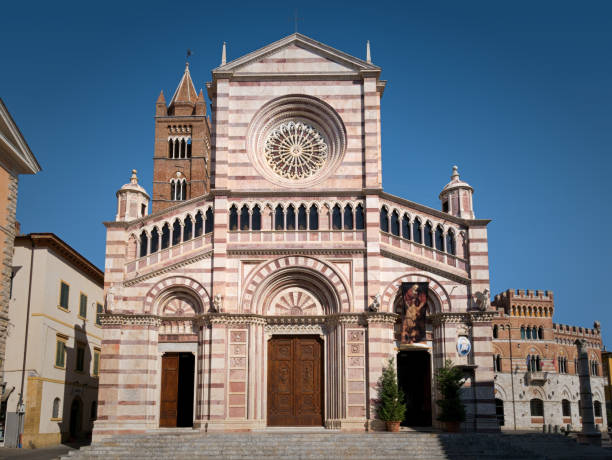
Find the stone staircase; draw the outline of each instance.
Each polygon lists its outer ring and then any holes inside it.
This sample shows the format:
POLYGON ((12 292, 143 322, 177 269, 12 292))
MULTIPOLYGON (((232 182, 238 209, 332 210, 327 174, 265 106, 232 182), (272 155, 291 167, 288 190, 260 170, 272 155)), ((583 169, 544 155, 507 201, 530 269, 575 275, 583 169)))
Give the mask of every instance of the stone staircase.
POLYGON ((612 450, 591 446, 581 446, 574 440, 561 435, 547 434, 483 434, 477 433, 445 434, 415 432, 389 433, 347 433, 331 431, 302 433, 298 432, 220 433, 206 433, 193 431, 171 432, 160 431, 136 435, 117 436, 71 452, 63 458, 68 460, 85 459, 165 459, 325 459, 437 459, 486 460, 501 459, 508 460, 531 459, 612 459, 612 450))

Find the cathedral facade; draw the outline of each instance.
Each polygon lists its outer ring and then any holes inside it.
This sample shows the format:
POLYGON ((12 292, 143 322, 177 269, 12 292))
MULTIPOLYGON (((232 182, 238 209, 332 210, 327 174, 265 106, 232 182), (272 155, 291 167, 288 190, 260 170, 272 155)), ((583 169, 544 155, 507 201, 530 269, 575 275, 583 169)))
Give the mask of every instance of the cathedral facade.
POLYGON ((497 431, 491 330, 495 309, 490 306, 487 221, 474 218, 471 188, 453 168, 451 180, 440 192, 440 211, 382 191, 380 106, 385 86, 380 69, 368 59, 361 60, 296 33, 233 61, 214 69, 206 88, 212 109, 208 116, 203 92, 195 89, 188 66, 169 104, 161 93, 156 103, 153 198, 139 185, 136 173, 118 192, 116 221, 107 222, 105 278, 106 300, 103 328, 98 419, 94 428, 94 440, 114 434, 140 432, 161 427, 192 427, 203 430, 257 430, 272 426, 315 426, 346 430, 374 430, 383 427, 376 415, 377 385, 383 368, 393 357, 408 406, 406 423, 415 426, 438 426, 434 374, 448 359, 463 369, 467 381, 462 391, 467 414, 462 430, 497 431))

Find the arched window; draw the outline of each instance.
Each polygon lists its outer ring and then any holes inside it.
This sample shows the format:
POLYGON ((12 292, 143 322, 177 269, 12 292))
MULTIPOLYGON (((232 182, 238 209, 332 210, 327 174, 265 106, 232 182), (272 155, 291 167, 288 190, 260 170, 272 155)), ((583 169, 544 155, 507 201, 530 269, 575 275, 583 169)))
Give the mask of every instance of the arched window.
POLYGON ((190 216, 186 216, 184 223, 183 236, 183 241, 187 241, 191 239, 192 238, 193 228, 193 222, 190 216))
POLYGON ((250 221, 249 209, 247 205, 246 204, 242 206, 240 213, 240 229, 243 230, 249 230, 250 226, 249 219, 250 221))
POLYGON ((538 329, 538 338, 539 340, 543 340, 544 336, 544 332, 543 327, 540 326, 538 329))
POLYGON ((594 401, 594 416, 597 417, 602 417, 602 407, 600 402, 598 401, 594 401))
POLYGON ((444 235, 442 227, 438 225, 435 232, 435 248, 440 251, 444 251, 444 235))
POLYGON ((526 332, 527 335, 526 336, 529 341, 532 338, 531 333, 531 327, 527 327, 526 332))
POLYGON ((186 156, 186 144, 184 139, 181 140, 180 149, 180 158, 185 158, 186 156))
POLYGON ((353 210, 350 205, 347 204, 344 209, 344 229, 348 230, 352 230, 353 228, 353 210))
POLYGON ((565 399, 563 399, 562 402, 562 416, 565 417, 571 417, 571 404, 569 400, 565 399))
POLYGON ((152 254, 157 252, 159 248, 159 232, 156 226, 151 232, 151 244, 150 253, 152 254))
POLYGON ((174 179, 173 178, 170 182, 170 199, 172 200, 176 200, 176 183, 174 179))
POLYGON ((148 237, 145 231, 143 231, 140 236, 140 252, 139 250, 140 257, 143 257, 147 255, 148 245, 148 237))
POLYGON ((532 417, 543 417, 544 413, 543 408, 543 402, 541 399, 535 398, 530 400, 530 412, 532 417))
POLYGON ((211 207, 209 207, 206 212, 205 217, 205 233, 209 233, 213 231, 214 227, 214 215, 211 207))
POLYGON ((356 208, 355 213, 356 229, 359 230, 363 230, 365 226, 363 206, 359 203, 356 208))
POLYGON ((499 399, 500 398, 495 398, 496 416, 499 426, 504 426, 504 407, 503 400, 499 399))
POLYGON ((192 152, 192 143, 191 138, 188 138, 187 141, 187 150, 186 154, 187 158, 191 158, 192 152))
POLYGON ((523 341, 526 337, 526 331, 524 326, 521 326, 520 332, 521 334, 521 339, 523 339, 523 341))
POLYGON ((402 218, 402 238, 409 240, 410 240, 410 224, 408 216, 405 213, 402 218))
POLYGON ((162 226, 161 245, 161 249, 164 249, 168 248, 170 241, 170 228, 168 223, 165 223, 163 227, 162 226))
POLYGON ((413 241, 417 243, 422 244, 422 232, 421 223, 419 219, 415 218, 413 222, 412 229, 413 229, 412 233, 413 241))
POLYGON ((275 229, 278 230, 284 230, 285 226, 284 221, 284 212, 282 207, 279 203, 276 208, 275 211, 275 229))
POLYGON ((198 211, 195 218, 194 235, 196 237, 198 237, 202 235, 203 229, 203 219, 202 212, 198 211))
POLYGON ((388 232, 389 230, 388 212, 385 206, 380 211, 380 229, 385 232, 388 232))
POLYGON ((298 209, 298 230, 307 230, 307 217, 306 208, 304 204, 301 204, 298 209))
POLYGON ((500 356, 499 354, 494 356, 494 371, 497 372, 501 372, 501 354, 500 356))
POLYGON ((498 331, 498 327, 499 326, 495 325, 493 327, 493 338, 497 339, 499 334, 498 331))
POLYGON ((446 236, 446 252, 452 255, 456 255, 456 251, 455 238, 454 231, 450 228, 446 236))
POLYGON ((186 180, 184 179, 183 178, 180 182, 180 194, 178 200, 186 200, 186 180))
POLYGON ((400 227, 399 216, 398 211, 394 210, 391 215, 391 233, 396 236, 400 236, 400 227))
POLYGON ((52 418, 54 419, 58 419, 59 417, 60 402, 60 398, 56 398, 53 400, 52 413, 52 418))
POLYGON ((255 205, 253 208, 252 213, 252 230, 257 231, 261 230, 261 214, 259 205, 255 205))
POLYGON ((429 247, 433 247, 432 234, 433 229, 431 223, 427 222, 424 228, 424 244, 429 247))
POLYGON ((296 218, 295 209, 293 205, 292 204, 288 206, 286 213, 286 229, 289 230, 295 230, 296 228, 296 218))
POLYGON ((333 207, 332 212, 332 229, 335 230, 339 230, 342 228, 341 215, 341 210, 340 206, 337 204, 333 207))
POLYGON ((97 401, 92 401, 90 411, 90 419, 92 420, 96 420, 97 418, 97 401))
POLYGON ((180 220, 176 219, 173 224, 172 243, 173 246, 179 244, 181 241, 181 229, 180 220))
POLYGON ((174 158, 180 158, 180 141, 179 139, 175 139, 174 144, 174 158))
POLYGON ((174 140, 170 139, 168 141, 168 156, 169 158, 173 158, 173 141, 174 140))
POLYGON ((238 226, 238 217, 237 208, 234 204, 230 207, 229 218, 229 231, 233 231, 237 230, 238 226))
POLYGON ((310 230, 318 230, 319 224, 318 213, 318 209, 314 204, 310 206, 309 215, 309 226, 310 230))

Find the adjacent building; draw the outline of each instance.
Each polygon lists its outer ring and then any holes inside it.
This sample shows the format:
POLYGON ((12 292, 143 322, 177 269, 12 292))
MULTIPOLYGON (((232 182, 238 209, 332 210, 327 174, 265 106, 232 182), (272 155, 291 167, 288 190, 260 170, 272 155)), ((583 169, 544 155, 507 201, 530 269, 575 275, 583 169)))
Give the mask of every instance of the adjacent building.
POLYGON ((5 390, 3 369, 5 364, 6 344, 9 322, 8 310, 11 291, 11 282, 13 275, 13 245, 16 234, 16 213, 18 189, 18 177, 22 174, 36 174, 41 168, 15 122, 0 98, 0 398, 0 443, 2 439, 4 430, 3 408, 9 395, 5 390))
POLYGON ((13 389, 5 407, 7 423, 5 445, 11 447, 17 445, 20 433, 23 447, 42 447, 89 436, 97 413, 98 376, 100 365, 101 337, 100 315, 103 309, 103 272, 53 233, 33 233, 16 236, 14 246, 12 296, 9 311, 10 323, 5 370, 6 387, 13 389))
POLYGON ((582 427, 580 400, 579 363, 576 340, 583 341, 588 354, 588 370, 595 422, 599 429, 604 431, 608 428, 605 404, 605 387, 608 383, 602 370, 602 340, 599 322, 595 322, 593 328, 587 328, 553 323, 555 308, 553 293, 549 291, 517 290, 508 290, 494 297, 492 304, 500 314, 493 320, 492 341, 496 409, 499 423, 504 429, 525 429, 560 428, 576 430, 582 427))

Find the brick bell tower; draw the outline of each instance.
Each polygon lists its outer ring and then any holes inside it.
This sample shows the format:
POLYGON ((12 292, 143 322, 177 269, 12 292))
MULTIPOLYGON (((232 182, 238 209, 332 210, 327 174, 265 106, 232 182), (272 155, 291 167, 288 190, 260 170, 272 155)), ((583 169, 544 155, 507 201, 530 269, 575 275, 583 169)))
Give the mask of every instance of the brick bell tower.
POLYGON ((182 77, 168 107, 162 91, 156 101, 153 189, 152 212, 158 211, 192 198, 206 194, 210 186, 210 127, 206 112, 206 105, 202 89, 197 95, 189 70, 188 62, 182 77))

